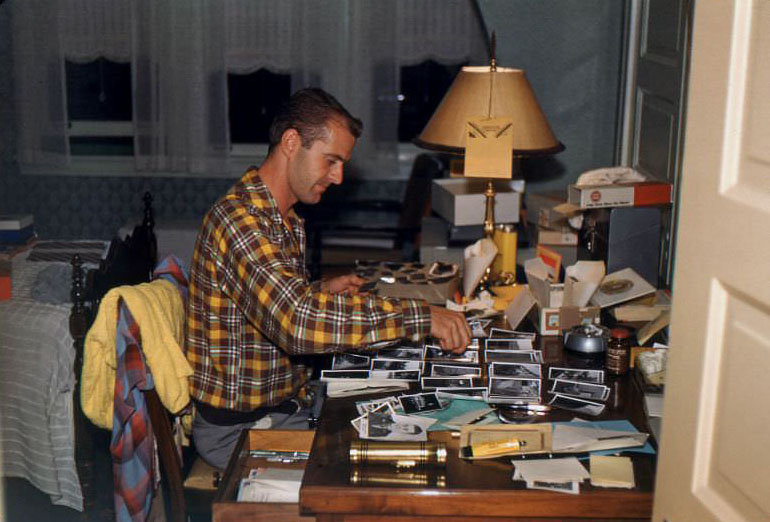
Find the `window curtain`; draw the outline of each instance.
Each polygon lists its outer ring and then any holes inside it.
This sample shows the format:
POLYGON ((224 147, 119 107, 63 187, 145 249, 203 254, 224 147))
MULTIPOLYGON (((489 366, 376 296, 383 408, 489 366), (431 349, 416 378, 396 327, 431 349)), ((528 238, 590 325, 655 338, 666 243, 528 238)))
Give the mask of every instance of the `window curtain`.
POLYGON ((224 49, 224 0, 133 0, 134 28, 132 54, 133 90, 133 112, 135 128, 135 158, 137 171, 182 172, 211 175, 228 174, 227 82, 224 49))
POLYGON ((248 73, 263 68, 291 74, 293 90, 309 86, 324 87, 364 122, 364 131, 348 172, 357 177, 377 178, 398 176, 399 67, 427 60, 486 62, 484 32, 471 0, 60 0, 27 0, 14 2, 15 56, 20 152, 24 163, 63 165, 69 157, 65 100, 64 59, 83 62, 103 57, 116 61, 131 61, 136 169, 141 172, 184 172, 215 175, 227 172, 229 147, 227 115, 227 72, 248 73), (45 27, 48 38, 40 38, 40 27, 45 27))
POLYGON ((59 37, 59 18, 55 3, 48 0, 32 0, 8 3, 13 10, 13 52, 16 131, 19 162, 23 164, 60 167, 69 164, 69 143, 67 137, 67 121, 62 53, 59 37))

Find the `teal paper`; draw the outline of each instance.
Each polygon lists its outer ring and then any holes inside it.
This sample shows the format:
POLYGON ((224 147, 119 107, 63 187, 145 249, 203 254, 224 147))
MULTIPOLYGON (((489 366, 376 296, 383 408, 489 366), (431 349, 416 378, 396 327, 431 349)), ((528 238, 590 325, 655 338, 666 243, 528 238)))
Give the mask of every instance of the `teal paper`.
MULTIPOLYGON (((631 422, 625 419, 618 420, 588 421, 578 419, 568 422, 562 422, 552 423, 553 425, 560 424, 573 424, 583 425, 602 429, 633 432, 640 432, 631 422)), ((640 446, 624 448, 617 448, 609 450, 603 450, 590 452, 590 455, 614 455, 621 452, 634 452, 648 454, 656 454, 655 450, 648 440, 644 446, 640 446)))

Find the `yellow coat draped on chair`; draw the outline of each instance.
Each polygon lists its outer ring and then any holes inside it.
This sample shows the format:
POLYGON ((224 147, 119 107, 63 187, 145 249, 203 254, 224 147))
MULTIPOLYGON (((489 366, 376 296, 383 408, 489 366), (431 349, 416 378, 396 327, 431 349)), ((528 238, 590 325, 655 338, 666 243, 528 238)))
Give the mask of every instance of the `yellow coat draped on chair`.
POLYGON ((179 290, 169 281, 159 279, 152 282, 131 286, 123 286, 112 289, 102 299, 94 322, 86 337, 81 385, 81 402, 84 413, 97 426, 107 429, 112 429, 114 392, 116 371, 116 343, 118 308, 120 297, 124 300, 140 329, 143 353, 154 380, 156 390, 164 406, 172 413, 178 413, 190 403, 188 377, 194 373, 182 350, 185 310, 179 290))

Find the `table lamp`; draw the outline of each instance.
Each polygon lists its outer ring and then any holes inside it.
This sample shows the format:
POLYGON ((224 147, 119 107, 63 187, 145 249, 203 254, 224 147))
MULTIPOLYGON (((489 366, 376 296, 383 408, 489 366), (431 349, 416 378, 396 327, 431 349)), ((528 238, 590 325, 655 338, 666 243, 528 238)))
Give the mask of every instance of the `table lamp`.
POLYGON ((490 66, 470 66, 462 68, 423 131, 414 141, 417 146, 431 150, 465 155, 465 177, 487 177, 484 237, 492 238, 494 231, 494 206, 495 190, 492 178, 510 178, 517 169, 515 162, 521 158, 556 154, 563 150, 565 146, 556 139, 527 79, 524 70, 497 67, 494 55, 494 34, 492 40, 493 51, 490 66), (506 152, 499 162, 491 157, 500 152, 500 144, 492 143, 499 133, 511 134, 505 142, 511 153, 506 152), (491 122, 491 134, 480 127, 485 122, 491 122), (475 138, 488 138, 486 144, 480 148, 474 145, 486 140, 475 138), (469 169, 469 162, 473 158, 474 168, 469 169), (475 150, 471 159, 471 141, 475 150))

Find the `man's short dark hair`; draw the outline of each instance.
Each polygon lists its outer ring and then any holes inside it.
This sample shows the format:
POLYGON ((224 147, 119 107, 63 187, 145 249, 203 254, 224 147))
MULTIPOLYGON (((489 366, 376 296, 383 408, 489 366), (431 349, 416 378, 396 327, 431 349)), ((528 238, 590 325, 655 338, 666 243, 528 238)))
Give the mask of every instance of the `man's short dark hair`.
POLYGON ((317 139, 327 139, 326 123, 331 119, 337 118, 345 124, 349 132, 356 138, 360 137, 363 127, 361 120, 351 115, 344 106, 330 94, 319 88, 306 88, 295 92, 279 111, 272 123, 269 132, 269 152, 280 142, 284 132, 292 128, 298 131, 303 148, 310 148, 317 139))

